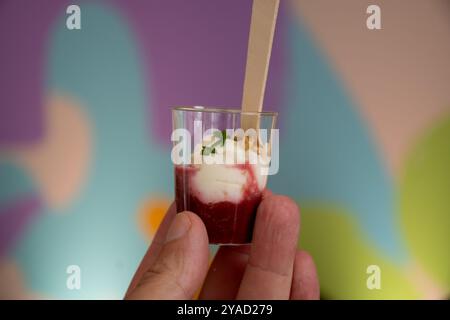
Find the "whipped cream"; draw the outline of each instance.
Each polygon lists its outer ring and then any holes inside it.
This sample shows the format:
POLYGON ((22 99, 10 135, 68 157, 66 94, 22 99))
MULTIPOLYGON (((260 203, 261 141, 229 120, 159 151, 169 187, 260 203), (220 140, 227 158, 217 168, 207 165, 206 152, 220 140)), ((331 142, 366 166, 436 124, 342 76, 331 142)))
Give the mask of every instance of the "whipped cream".
MULTIPOLYGON (((241 202, 246 194, 260 193, 265 188, 267 180, 267 174, 263 174, 268 167, 267 154, 265 156, 264 163, 260 163, 261 159, 256 149, 249 148, 245 149, 242 143, 238 143, 232 139, 226 139, 224 144, 215 147, 215 152, 207 155, 202 155, 203 144, 198 144, 194 149, 194 153, 193 157, 199 157, 203 160, 198 164, 193 164, 196 169, 191 178, 191 183, 192 191, 203 203, 214 203, 224 201, 235 203, 241 202)), ((195 158, 193 163, 196 163, 195 158)))

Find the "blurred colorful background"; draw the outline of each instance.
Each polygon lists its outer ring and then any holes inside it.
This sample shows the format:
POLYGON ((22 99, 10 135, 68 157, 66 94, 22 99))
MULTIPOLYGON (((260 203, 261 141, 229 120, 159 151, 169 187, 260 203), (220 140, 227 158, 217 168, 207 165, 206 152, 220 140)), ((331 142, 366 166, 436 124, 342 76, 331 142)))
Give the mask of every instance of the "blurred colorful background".
MULTIPOLYGON (((170 159, 171 105, 240 106, 251 11, 251 0, 113 0, 109 1, 5 0, 0 1, 0 298, 89 299, 122 298, 132 276, 173 197, 173 173, 170 159), (81 30, 66 29, 67 7, 75 2, 81 9, 81 30), (81 267, 81 290, 69 290, 66 285, 68 265, 81 267)), ((280 172, 268 180, 273 192, 287 194, 298 201, 303 221, 299 246, 310 251, 318 267, 323 299, 445 299, 449 296, 450 158, 450 2, 446 0, 371 1, 359 0, 281 0, 264 108, 279 111, 281 141, 280 172), (367 30, 367 8, 372 3, 381 7, 382 30, 367 30), (369 290, 366 285, 368 265, 378 265, 381 270, 381 290, 369 290)))

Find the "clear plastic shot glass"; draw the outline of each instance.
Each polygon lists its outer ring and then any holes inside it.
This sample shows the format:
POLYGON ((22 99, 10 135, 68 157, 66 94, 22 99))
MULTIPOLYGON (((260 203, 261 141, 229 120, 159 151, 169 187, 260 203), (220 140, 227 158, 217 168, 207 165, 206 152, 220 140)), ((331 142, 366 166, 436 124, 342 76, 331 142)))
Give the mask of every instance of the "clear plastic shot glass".
POLYGON ((266 186, 271 161, 272 139, 278 114, 274 112, 243 112, 238 109, 231 109, 196 107, 172 107, 173 130, 171 138, 173 145, 171 156, 175 169, 175 195, 177 212, 190 211, 198 215, 205 224, 210 244, 245 244, 251 241, 257 208, 262 199, 262 193, 266 186))

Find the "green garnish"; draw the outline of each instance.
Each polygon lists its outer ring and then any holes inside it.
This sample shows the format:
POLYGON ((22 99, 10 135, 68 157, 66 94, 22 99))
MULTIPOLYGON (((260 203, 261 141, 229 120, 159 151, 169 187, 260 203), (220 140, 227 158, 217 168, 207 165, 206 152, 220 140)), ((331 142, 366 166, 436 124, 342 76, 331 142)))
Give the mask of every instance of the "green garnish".
POLYGON ((204 146, 202 146, 202 150, 201 154, 206 156, 211 154, 215 154, 215 148, 204 146))
POLYGON ((214 136, 220 139, 210 146, 202 146, 202 150, 201 154, 206 156, 211 154, 215 154, 216 150, 214 149, 218 146, 223 146, 225 143, 226 138, 227 140, 226 130, 221 130, 223 131, 214 131, 213 137, 214 136))

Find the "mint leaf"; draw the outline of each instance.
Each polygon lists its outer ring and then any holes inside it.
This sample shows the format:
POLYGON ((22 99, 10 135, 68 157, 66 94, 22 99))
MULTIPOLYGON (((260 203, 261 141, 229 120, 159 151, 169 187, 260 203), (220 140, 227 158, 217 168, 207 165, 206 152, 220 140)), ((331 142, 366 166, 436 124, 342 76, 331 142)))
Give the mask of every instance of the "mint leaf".
POLYGON ((216 151, 215 148, 216 147, 220 145, 224 145, 227 138, 226 130, 221 130, 223 131, 214 131, 213 136, 214 136, 219 140, 210 146, 202 146, 202 149, 201 154, 206 156, 211 154, 215 154, 216 151))
POLYGON ((211 154, 215 154, 215 148, 206 146, 202 146, 202 150, 201 154, 205 156, 207 156, 211 154))
POLYGON ((223 130, 219 131, 215 131, 213 135, 219 139, 221 139, 214 144, 215 146, 219 144, 220 144, 224 145, 227 138, 226 130, 223 130))

